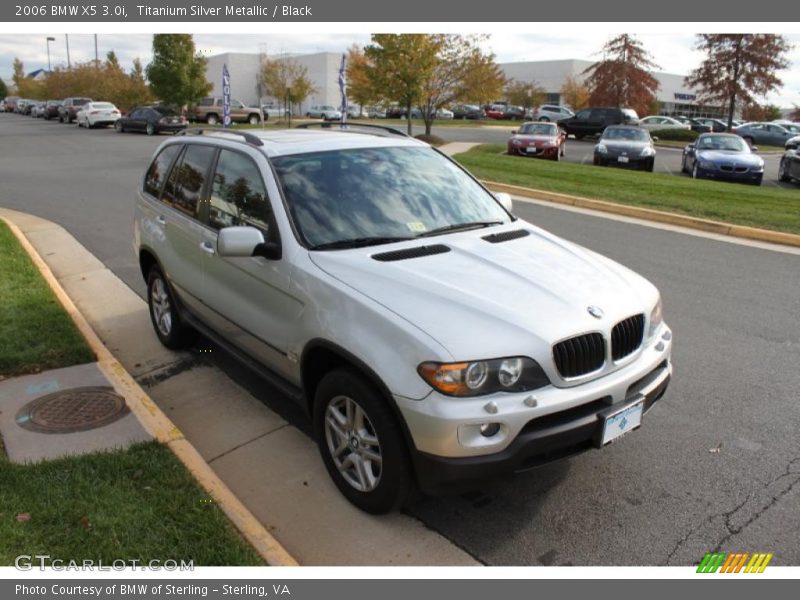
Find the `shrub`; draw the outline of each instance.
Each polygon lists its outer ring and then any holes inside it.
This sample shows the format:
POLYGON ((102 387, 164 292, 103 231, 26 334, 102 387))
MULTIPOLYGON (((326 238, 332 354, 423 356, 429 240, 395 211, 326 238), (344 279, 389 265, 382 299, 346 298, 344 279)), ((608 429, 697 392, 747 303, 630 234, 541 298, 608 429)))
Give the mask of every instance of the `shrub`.
POLYGON ((440 146, 446 143, 445 139, 435 135, 431 135, 422 134, 415 136, 415 138, 436 147, 440 146))
POLYGON ((690 142, 695 141, 699 134, 696 132, 691 130, 677 129, 663 129, 651 131, 651 136, 657 137, 661 140, 683 141, 690 142))

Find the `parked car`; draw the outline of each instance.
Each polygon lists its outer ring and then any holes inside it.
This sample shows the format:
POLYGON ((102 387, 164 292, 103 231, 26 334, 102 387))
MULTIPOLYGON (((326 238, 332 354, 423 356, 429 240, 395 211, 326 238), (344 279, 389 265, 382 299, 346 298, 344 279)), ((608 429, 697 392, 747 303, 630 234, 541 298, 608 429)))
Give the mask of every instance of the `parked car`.
POLYGON ((557 122, 563 119, 572 117, 575 113, 570 109, 563 106, 550 104, 546 104, 535 108, 531 114, 531 119, 539 121, 548 121, 557 122))
POLYGON ((778 174, 778 179, 783 182, 796 182, 800 181, 800 149, 799 151, 795 145, 795 148, 786 150, 780 160, 778 174))
POLYGON ((548 122, 529 122, 523 124, 518 130, 512 131, 512 135, 507 144, 507 152, 511 155, 532 156, 546 158, 557 161, 565 155, 566 133, 554 123, 548 122))
POLYGON ((731 132, 742 137, 747 143, 751 145, 755 144, 777 146, 783 146, 788 140, 797 134, 778 124, 761 122, 751 122, 738 127, 733 128, 731 132))
POLYGON ((179 348, 192 328, 196 328, 274 383, 308 412, 322 459, 337 488, 355 505, 374 514, 400 507, 414 486, 429 491, 530 468, 592 447, 599 448, 640 426, 647 413, 664 394, 671 376, 671 331, 664 322, 658 289, 631 270, 515 217, 508 194, 493 195, 452 160, 417 140, 396 134, 343 132, 335 128, 320 131, 220 132, 173 136, 160 145, 135 194, 134 239, 155 334, 166 347, 179 348))
POLYGON ((762 158, 754 153, 758 147, 750 147, 739 135, 720 133, 706 133, 699 136, 697 140, 684 148, 681 167, 683 172, 690 173, 693 178, 698 179, 705 178, 735 181, 741 181, 758 185, 762 182, 764 170, 764 162, 762 158))
POLYGON ((402 118, 406 118, 408 114, 407 108, 396 105, 392 105, 386 109, 386 118, 395 119, 402 118))
POLYGON ((559 120, 558 124, 570 135, 574 135, 577 140, 589 135, 600 135, 609 125, 636 125, 640 121, 636 112, 631 108, 597 107, 595 108, 588 108, 580 111, 572 117, 559 120))
POLYGON ((464 104, 460 105, 456 105, 452 107, 453 117, 454 119, 467 120, 480 120, 486 118, 486 115, 483 109, 477 105, 471 105, 464 104))
POLYGON ((16 105, 15 112, 22 115, 29 115, 33 100, 22 98, 17 101, 16 105))
POLYGON ((450 120, 454 119, 454 112, 445 108, 441 107, 436 110, 435 115, 436 119, 446 120, 450 120))
POLYGON ((45 120, 50 120, 54 118, 58 118, 59 114, 59 109, 62 105, 64 101, 56 100, 48 100, 43 108, 42 115, 45 120))
POLYGON ((96 127, 104 127, 115 124, 115 122, 121 118, 121 112, 113 103, 107 102, 92 101, 84 104, 76 114, 76 121, 79 127, 85 127, 89 129, 96 127))
POLYGON ((362 107, 358 106, 348 105, 347 110, 347 116, 349 119, 353 119, 366 117, 366 114, 363 112, 362 107))
MULTIPOLYGON (((200 100, 195 106, 191 114, 193 120, 206 123, 210 125, 215 125, 222 122, 224 109, 222 97, 207 97, 200 100)), ((249 106, 236 99, 230 99, 230 117, 232 122, 237 123, 248 123, 252 125, 260 123, 263 115, 260 107, 249 106)))
POLYGON ((0 101, 0 112, 7 112, 6 109, 6 104, 5 99, 1 100, 0 101))
POLYGON ((688 121, 692 131, 694 131, 699 134, 712 132, 712 126, 708 125, 698 122, 696 119, 692 118, 687 120, 688 121))
POLYGON ((28 115, 34 118, 41 118, 44 106, 45 103, 40 101, 33 101, 30 106, 28 115))
POLYGON ((665 116, 647 116, 639 120, 639 126, 651 131, 656 130, 670 129, 691 130, 691 126, 688 124, 673 118, 665 116))
POLYGON ((152 106, 137 107, 130 110, 128 114, 117 120, 114 125, 116 130, 121 133, 128 132, 143 132, 149 135, 153 135, 164 132, 174 133, 186 129, 187 121, 179 112, 169 107, 160 105, 152 106))
POLYGON ((261 107, 265 119, 279 119, 286 118, 289 114, 288 108, 281 106, 279 106, 273 103, 274 104, 262 104, 261 107))
POLYGON ((64 100, 59 108, 59 121, 62 123, 66 123, 71 124, 76 117, 77 113, 83 105, 89 102, 93 102, 91 98, 79 97, 72 97, 64 99, 64 100))
POLYGON ((519 106, 510 105, 505 107, 500 118, 504 120, 513 120, 511 121, 526 120, 526 108, 519 106))
POLYGON ((503 119, 507 105, 491 104, 485 106, 484 109, 485 114, 488 119, 494 119, 498 120, 503 119))
POLYGON ((651 136, 648 130, 633 126, 611 125, 605 129, 594 149, 593 164, 603 166, 614 165, 637 168, 653 172, 656 152, 651 136))
POLYGON ((785 150, 795 149, 800 147, 800 135, 796 135, 786 141, 784 145, 785 150))
POLYGON ((711 129, 708 131, 715 133, 727 132, 728 128, 727 123, 719 119, 702 117, 698 117, 693 119, 695 123, 709 127, 711 129))
POLYGON ((370 106, 365 109, 368 118, 387 118, 387 110, 380 106, 370 106))
POLYGON ((342 114, 340 110, 330 105, 314 105, 309 108, 306 114, 306 117, 311 118, 320 118, 327 121, 341 120, 342 114))
POLYGON ((18 96, 7 96, 5 99, 5 112, 15 112, 17 103, 21 98, 18 96))

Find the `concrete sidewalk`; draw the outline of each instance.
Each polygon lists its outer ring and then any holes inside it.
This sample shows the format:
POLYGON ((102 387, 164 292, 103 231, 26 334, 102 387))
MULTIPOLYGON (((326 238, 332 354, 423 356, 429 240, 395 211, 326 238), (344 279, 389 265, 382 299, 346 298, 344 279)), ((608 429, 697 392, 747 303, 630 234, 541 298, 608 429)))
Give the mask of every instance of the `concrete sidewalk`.
POLYGON ((60 226, 37 217, 1 208, 0 213, 19 227, 50 268, 61 285, 105 345, 159 407, 168 416, 219 477, 293 557, 302 565, 477 565, 475 559, 415 519, 401 514, 376 517, 363 513, 348 503, 331 482, 312 440, 261 403, 219 369, 204 362, 200 353, 171 351, 161 346, 152 330, 146 303, 60 226))

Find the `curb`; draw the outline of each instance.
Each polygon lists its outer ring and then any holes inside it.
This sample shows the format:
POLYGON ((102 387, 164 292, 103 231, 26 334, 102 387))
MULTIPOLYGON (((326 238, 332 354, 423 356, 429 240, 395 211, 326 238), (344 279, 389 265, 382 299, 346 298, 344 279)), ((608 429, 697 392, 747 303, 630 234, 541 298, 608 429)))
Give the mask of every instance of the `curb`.
POLYGON ((497 192, 504 192, 521 197, 578 207, 694 229, 717 234, 782 245, 800 247, 800 235, 780 232, 710 220, 703 219, 657 210, 637 207, 599 200, 540 190, 490 181, 482 180, 481 183, 491 190, 497 192))
POLYGON ((105 346, 56 279, 51 270, 15 223, 5 216, 0 216, 26 251, 37 268, 96 356, 99 368, 112 384, 115 390, 124 397, 128 406, 147 432, 170 449, 214 500, 244 538, 265 561, 269 566, 295 566, 299 564, 264 527, 216 474, 178 428, 161 410, 105 346))

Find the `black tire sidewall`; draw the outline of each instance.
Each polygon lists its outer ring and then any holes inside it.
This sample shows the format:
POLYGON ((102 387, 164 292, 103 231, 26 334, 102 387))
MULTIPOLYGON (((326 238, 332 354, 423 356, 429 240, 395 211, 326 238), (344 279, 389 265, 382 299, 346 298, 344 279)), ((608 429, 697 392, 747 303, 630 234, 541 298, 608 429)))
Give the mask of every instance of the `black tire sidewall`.
POLYGON ((148 310, 154 330, 161 343, 166 347, 172 349, 179 349, 185 347, 188 339, 188 331, 181 321, 173 293, 166 278, 161 271, 159 267, 155 266, 150 269, 147 281, 147 296, 148 310), (167 294, 169 298, 172 316, 172 325, 169 336, 165 336, 158 327, 155 317, 152 302, 152 289, 156 279, 162 279, 167 294))
POLYGON ((351 503, 368 513, 383 514, 399 508, 409 495, 413 482, 409 457, 402 431, 388 402, 392 401, 356 371, 348 368, 333 370, 325 375, 316 388, 314 400, 313 421, 315 436, 325 466, 338 489, 351 503), (380 481, 377 488, 370 492, 362 492, 352 487, 339 472, 328 449, 324 426, 324 419, 327 407, 331 400, 340 395, 348 396, 362 407, 374 427, 381 446, 382 466, 380 481))

